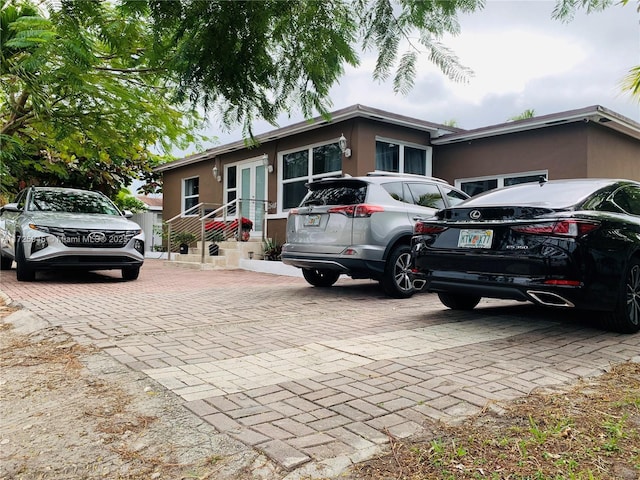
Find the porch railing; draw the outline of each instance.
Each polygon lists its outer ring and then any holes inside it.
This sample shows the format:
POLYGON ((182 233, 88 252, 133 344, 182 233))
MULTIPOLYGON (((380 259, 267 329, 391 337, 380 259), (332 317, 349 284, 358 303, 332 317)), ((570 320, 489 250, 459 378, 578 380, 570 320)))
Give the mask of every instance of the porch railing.
POLYGON ((266 216, 269 200, 236 199, 224 205, 205 203, 200 203, 166 221, 167 231, 167 245, 168 259, 171 260, 172 253, 178 250, 180 243, 179 239, 183 232, 189 232, 192 239, 191 244, 196 243, 200 244, 201 263, 204 263, 206 242, 233 241, 245 241, 256 238, 256 235, 251 233, 260 231, 260 241, 265 241, 267 230, 267 220, 266 216))

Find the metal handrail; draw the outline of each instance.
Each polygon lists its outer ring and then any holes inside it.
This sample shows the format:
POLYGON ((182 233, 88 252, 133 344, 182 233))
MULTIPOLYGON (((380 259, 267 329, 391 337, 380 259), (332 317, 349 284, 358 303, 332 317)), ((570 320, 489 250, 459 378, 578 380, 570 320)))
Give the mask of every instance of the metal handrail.
MULTIPOLYGON (((267 209, 270 202, 266 200, 244 199, 238 198, 218 207, 208 213, 204 214, 207 205, 215 205, 202 202, 176 215, 165 222, 168 226, 167 233, 167 242, 168 260, 171 261, 173 230, 175 221, 185 219, 186 226, 181 224, 183 230, 197 231, 197 222, 200 221, 200 227, 201 259, 201 263, 205 263, 205 245, 206 233, 205 228, 207 220, 215 220, 216 216, 222 213, 220 219, 223 224, 227 224, 228 220, 233 219, 237 219, 237 230, 234 235, 238 240, 242 240, 242 211, 243 201, 251 202, 251 204, 255 204, 259 203, 263 205, 262 226, 261 224, 262 238, 263 242, 266 238, 267 218, 267 209), (232 215, 228 215, 229 209, 235 213, 232 215)), ((233 231, 226 229, 222 230, 227 234, 233 231)))

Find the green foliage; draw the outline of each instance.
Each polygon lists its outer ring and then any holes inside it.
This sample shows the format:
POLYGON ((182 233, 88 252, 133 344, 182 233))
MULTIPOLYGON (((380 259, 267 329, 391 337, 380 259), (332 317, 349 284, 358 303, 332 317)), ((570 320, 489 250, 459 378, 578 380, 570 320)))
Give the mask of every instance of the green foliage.
MULTIPOLYGON (((430 0, 426 1, 384 0, 282 1, 278 0, 250 1, 230 1, 147 0, 159 51, 171 48, 170 66, 176 74, 181 99, 197 100, 208 109, 216 107, 223 123, 227 125, 242 122, 247 136, 251 135, 251 122, 258 116, 274 124, 279 114, 299 109, 309 118, 316 110, 325 115, 330 107, 329 90, 341 77, 345 65, 358 66, 358 48, 377 51, 377 61, 374 73, 374 79, 385 80, 395 68, 393 83, 395 92, 407 93, 414 83, 418 55, 425 55, 454 81, 465 80, 472 72, 459 64, 454 54, 439 42, 446 33, 459 34, 458 13, 472 12, 483 7, 485 0, 430 0)), ((125 0, 126 4, 134 6, 140 3, 135 0, 125 0)))
POLYGON ((194 233, 187 231, 182 231, 176 233, 172 235, 173 239, 173 243, 180 245, 183 244, 190 245, 196 241, 198 237, 194 233))
POLYGON ((144 212, 148 209, 144 202, 141 201, 132 195, 130 191, 126 189, 122 189, 115 197, 114 202, 118 208, 122 211, 127 210, 133 213, 137 213, 144 212))
POLYGON ((275 261, 280 260, 282 249, 282 245, 277 242, 277 240, 268 238, 263 241, 263 253, 265 260, 270 260, 275 261))
POLYGON ((102 191, 113 197, 124 185, 141 176, 151 176, 152 168, 166 159, 172 146, 184 147, 195 140, 191 132, 199 120, 198 116, 176 103, 165 72, 156 64, 151 35, 144 16, 131 16, 125 7, 114 7, 108 2, 80 2, 62 1, 59 6, 47 12, 39 12, 33 4, 0 0, 0 22, 2 30, 2 44, 0 50, 0 125, 2 189, 12 191, 30 183, 81 187, 102 191))
POLYGON ((528 109, 516 116, 509 118, 508 121, 515 121, 533 118, 535 117, 535 110, 533 109, 528 109))

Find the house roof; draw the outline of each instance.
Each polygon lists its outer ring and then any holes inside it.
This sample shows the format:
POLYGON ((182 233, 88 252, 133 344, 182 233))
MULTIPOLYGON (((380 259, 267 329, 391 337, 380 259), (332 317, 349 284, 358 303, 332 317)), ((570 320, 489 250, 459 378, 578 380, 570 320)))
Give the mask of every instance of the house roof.
POLYGON ((135 197, 144 203, 151 211, 162 210, 163 204, 163 196, 157 197, 153 197, 145 195, 139 195, 135 197))
MULTIPOLYGON (((418 119, 392 113, 362 105, 357 104, 330 113, 328 118, 320 116, 308 121, 300 122, 255 136, 258 143, 264 143, 293 135, 310 131, 321 128, 326 125, 356 118, 367 118, 390 124, 407 127, 429 132, 433 138, 450 133, 462 132, 462 129, 447 126, 418 119)), ((213 158, 219 155, 247 148, 246 142, 242 140, 208 149, 203 152, 191 155, 156 167, 155 171, 162 172, 213 158)))
POLYGON ((615 112, 598 105, 516 121, 508 122, 466 131, 449 134, 431 140, 432 145, 444 145, 507 134, 549 127, 564 124, 579 122, 593 122, 608 128, 618 131, 635 138, 640 139, 640 124, 615 112))

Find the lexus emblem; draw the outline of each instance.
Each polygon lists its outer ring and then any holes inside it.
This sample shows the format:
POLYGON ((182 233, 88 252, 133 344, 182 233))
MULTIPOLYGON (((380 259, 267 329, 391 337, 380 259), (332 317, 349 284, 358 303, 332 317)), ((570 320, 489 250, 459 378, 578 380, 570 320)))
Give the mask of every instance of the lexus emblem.
POLYGON ((479 220, 481 217, 481 212, 478 210, 473 210, 469 213, 469 217, 473 220, 479 220))

